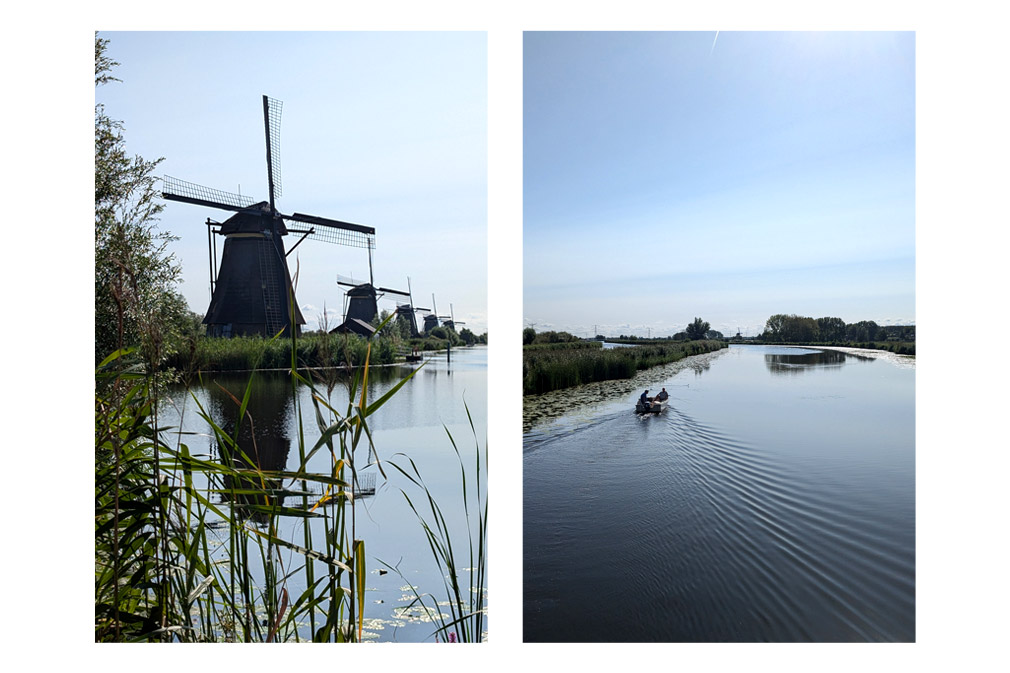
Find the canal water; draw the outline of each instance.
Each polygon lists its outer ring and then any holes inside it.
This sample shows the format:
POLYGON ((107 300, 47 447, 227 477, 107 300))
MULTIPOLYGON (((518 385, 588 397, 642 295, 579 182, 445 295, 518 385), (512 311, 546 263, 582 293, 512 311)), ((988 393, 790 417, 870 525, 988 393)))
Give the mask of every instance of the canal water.
MULTIPOLYGON (((356 537, 365 541, 367 568, 364 640, 431 643, 435 626, 418 607, 408 609, 415 593, 432 594, 448 615, 443 575, 437 567, 424 531, 403 495, 407 493, 423 513, 424 494, 391 466, 394 462, 409 471, 412 460, 443 513, 456 553, 468 554, 467 521, 463 504, 461 462, 465 467, 471 495, 475 486, 478 443, 481 451, 481 490, 486 498, 487 347, 470 347, 434 354, 388 402, 367 420, 376 451, 360 448, 355 459, 364 491, 374 486, 374 493, 356 499, 356 537), (376 458, 384 465, 385 477, 376 469, 376 458), (388 571, 383 562, 397 568, 400 572, 388 571)), ((254 446, 247 438, 239 439, 245 451, 265 469, 295 470, 299 463, 298 430, 303 430, 307 449, 321 437, 308 387, 300 384, 293 395, 289 376, 281 372, 258 372, 249 405, 256 437, 254 446)), ((207 423, 197 415, 197 400, 223 428, 234 428, 237 414, 233 395, 240 400, 248 382, 249 374, 204 374, 203 383, 187 392, 177 388, 162 413, 161 424, 178 426, 181 408, 183 439, 192 453, 220 459, 220 451, 207 423)), ((374 367, 369 372, 368 401, 378 400, 416 366, 374 367)), ((337 411, 345 412, 348 404, 347 376, 335 378, 329 401, 337 411)), ((303 545, 303 519, 284 517, 280 538, 303 545)), ((325 449, 310 459, 307 470, 328 475, 331 458, 325 449)), ((304 591, 304 574, 293 573, 286 588, 293 599, 304 591)), ((304 564, 304 557, 293 552, 283 553, 286 573, 304 564)), ((314 540, 324 540, 319 520, 309 519, 314 540)), ((471 528, 476 531, 476 502, 469 500, 471 528)), ((300 507, 301 497, 287 496, 284 506, 300 507)), ((307 622, 299 629, 303 638, 311 637, 307 622)), ((328 387, 320 381, 316 387, 325 398, 328 387)), ((228 541, 227 529, 217 532, 222 541, 228 541)), ((317 578, 326 570, 317 562, 317 578)), ((459 567, 470 567, 465 557, 459 567)))
POLYGON ((826 642, 915 640, 915 360, 880 352, 761 346, 733 347, 644 372, 631 382, 609 382, 524 400, 523 525, 524 640, 528 642, 723 641, 826 642), (653 394, 666 386, 671 406, 659 415, 634 415, 634 401, 646 387, 653 394))

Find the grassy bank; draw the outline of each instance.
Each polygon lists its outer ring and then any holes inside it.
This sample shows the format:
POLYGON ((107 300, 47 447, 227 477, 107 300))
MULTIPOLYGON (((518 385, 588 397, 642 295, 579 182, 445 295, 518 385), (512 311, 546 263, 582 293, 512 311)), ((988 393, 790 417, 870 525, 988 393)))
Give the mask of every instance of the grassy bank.
MULTIPOLYGON (((247 371, 254 369, 281 369, 289 367, 292 361, 292 339, 266 339, 258 337, 212 338, 200 336, 189 342, 189 347, 171 355, 163 365, 178 371, 247 371)), ((363 337, 352 334, 309 334, 298 337, 295 347, 297 351, 296 362, 300 368, 319 368, 349 366, 358 367, 363 366, 370 342, 363 337)), ((444 339, 430 338, 409 340, 380 336, 371 339, 370 365, 383 365, 403 360, 401 354, 415 348, 421 351, 444 351, 449 343, 444 339)))
POLYGON ((564 348, 565 344, 555 344, 548 348, 524 346, 523 359, 523 395, 542 393, 597 381, 632 378, 636 371, 682 359, 688 356, 712 351, 726 347, 726 342, 713 340, 673 342, 644 345, 628 348, 602 349, 599 345, 595 347, 580 346, 564 348))

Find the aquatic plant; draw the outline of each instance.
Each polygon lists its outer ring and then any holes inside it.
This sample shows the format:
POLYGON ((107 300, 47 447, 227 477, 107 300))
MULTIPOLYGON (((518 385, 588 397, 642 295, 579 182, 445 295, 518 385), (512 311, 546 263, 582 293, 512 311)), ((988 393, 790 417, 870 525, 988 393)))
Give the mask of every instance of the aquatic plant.
MULTIPOLYGON (((459 463, 461 480, 461 497, 467 534, 468 549, 465 556, 457 549, 453 549, 453 535, 440 506, 425 483, 414 461, 404 454, 397 454, 408 462, 405 466, 390 459, 389 464, 405 476, 419 492, 418 506, 405 489, 401 491, 424 531, 433 557, 444 580, 446 603, 451 611, 448 620, 441 611, 438 599, 432 594, 419 592, 410 584, 415 599, 406 607, 420 606, 431 620, 440 624, 434 635, 447 643, 460 642, 480 642, 484 637, 488 502, 486 490, 487 458, 487 439, 482 450, 467 406, 466 410, 475 445, 475 462, 468 486, 468 471, 451 432, 443 425, 459 463)), ((397 568, 384 562, 387 567, 403 576, 397 568)))
POLYGON ((249 336, 226 338, 202 337, 194 339, 191 350, 174 353, 166 362, 166 366, 179 370, 228 371, 250 371, 254 369, 289 369, 293 354, 299 368, 362 367, 367 354, 372 364, 390 364, 396 360, 399 349, 394 338, 378 336, 368 339, 359 335, 322 333, 297 336, 297 340, 264 338, 259 336, 249 336))
POLYGON ((523 395, 542 393, 592 382, 633 377, 636 371, 658 365, 676 361, 688 356, 720 349, 726 346, 725 342, 713 340, 683 342, 666 342, 623 348, 607 349, 582 347, 566 348, 533 348, 525 346, 523 352, 523 395))
MULTIPOLYGON (((324 371, 312 371, 300 366, 298 336, 290 336, 289 370, 298 427, 298 465, 292 469, 274 470, 260 468, 242 437, 255 421, 249 412, 256 366, 241 394, 221 389, 236 411, 233 427, 228 427, 192 397, 219 450, 216 457, 192 455, 179 429, 160 426, 157 419, 158 399, 153 366, 125 365, 131 350, 116 351, 96 370, 96 641, 267 642, 304 639, 301 626, 306 623, 313 641, 350 642, 363 638, 366 543, 357 537, 354 490, 360 468, 359 450, 368 449, 367 461, 381 468, 367 420, 410 380, 416 369, 375 401, 367 396, 372 347, 367 343, 364 360, 348 383, 348 407, 338 412, 331 398, 337 380, 324 371), (307 524, 299 541, 284 538, 282 521, 320 519, 325 535, 315 541, 307 524), (314 473, 306 469, 310 459, 321 451, 330 454, 329 472, 314 473), (321 436, 312 446, 306 442, 302 416, 313 414, 321 436), (297 386, 308 386, 311 392, 312 410, 298 409, 297 386), (285 565, 282 550, 301 560, 292 567, 285 565), (291 579, 301 573, 300 593, 291 592, 291 579)), ((487 527, 481 522, 476 558, 471 553, 476 585, 483 587, 487 527)), ((461 625, 461 636, 480 638, 479 617, 475 626, 461 625)), ((339 343, 346 351, 327 357, 352 357, 350 340, 339 343)))

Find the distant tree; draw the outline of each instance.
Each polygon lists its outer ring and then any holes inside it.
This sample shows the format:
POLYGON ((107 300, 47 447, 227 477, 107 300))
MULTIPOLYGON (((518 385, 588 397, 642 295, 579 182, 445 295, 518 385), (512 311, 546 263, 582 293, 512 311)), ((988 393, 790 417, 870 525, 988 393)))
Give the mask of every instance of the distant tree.
POLYGON ((817 319, 818 340, 827 342, 832 341, 841 341, 845 340, 846 326, 845 322, 839 318, 835 317, 823 317, 817 319))
POLYGON ((460 331, 459 336, 466 345, 470 346, 477 342, 477 337, 468 328, 464 328, 460 331))
POLYGON ((674 334, 670 339, 677 340, 689 340, 687 332, 683 331, 674 334))
POLYGON ((861 321, 847 326, 846 331, 846 340, 854 342, 871 342, 878 340, 878 332, 881 328, 873 321, 861 321))
POLYGON ((408 340, 412 338, 411 327, 409 321, 409 316, 400 313, 399 312, 392 322, 395 331, 402 340, 408 340))
POLYGON ((724 335, 720 332, 715 330, 708 330, 705 335, 706 339, 718 340, 725 339, 724 335))
POLYGON ((776 314, 770 317, 766 323, 766 328, 763 339, 790 343, 815 341, 818 337, 818 325, 814 319, 795 315, 776 314))
POLYGON ((791 316, 790 327, 790 341, 797 342, 809 342, 818 340, 818 326, 814 319, 809 317, 791 316))
MULTIPOLYGON (((386 309, 382 309, 371 321, 371 327, 377 328, 389 317, 390 311, 386 309)), ((389 336, 394 328, 393 322, 387 323, 380 333, 381 335, 389 336)))
POLYGON ((686 327, 685 332, 690 340, 695 340, 704 339, 706 334, 709 330, 710 324, 696 317, 693 322, 686 327))
MULTIPOLYGON (((130 156, 126 149, 122 122, 110 118, 102 104, 96 103, 95 108, 95 353, 96 364, 119 347, 140 346, 147 363, 155 365, 176 349, 193 324, 184 297, 176 290, 182 272, 179 263, 167 250, 167 244, 176 238, 157 228, 157 215, 164 207, 156 201, 158 193, 154 171, 162 159, 148 161, 139 156, 130 156)), ((106 55, 108 41, 95 36, 95 87, 118 81, 110 72, 118 64, 106 55)))
POLYGON ((536 337, 536 332, 532 327, 528 327, 523 330, 523 345, 533 344, 536 337))
POLYGON ((883 339, 894 341, 901 341, 910 342, 915 341, 915 326, 905 326, 893 325, 891 326, 880 326, 878 333, 878 340, 883 339))
POLYGON ((788 316, 781 314, 774 314, 768 318, 762 338, 768 340, 779 340, 784 330, 784 325, 788 316))
POLYGON ((533 343, 564 343, 578 341, 579 338, 567 332, 561 331, 548 331, 537 334, 536 335, 533 343))

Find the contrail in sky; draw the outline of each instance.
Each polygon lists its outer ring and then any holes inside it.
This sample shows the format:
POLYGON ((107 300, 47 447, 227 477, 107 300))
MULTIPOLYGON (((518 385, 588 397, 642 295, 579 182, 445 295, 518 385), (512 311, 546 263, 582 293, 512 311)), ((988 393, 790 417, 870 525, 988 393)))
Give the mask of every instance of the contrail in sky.
POLYGON ((718 39, 719 31, 716 31, 715 37, 710 51, 710 57, 713 52, 714 52, 714 48, 717 40, 718 39))

